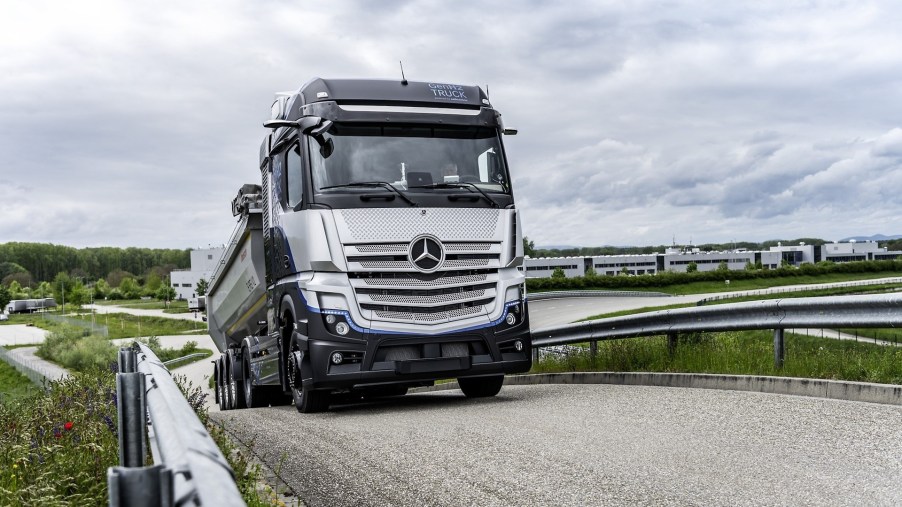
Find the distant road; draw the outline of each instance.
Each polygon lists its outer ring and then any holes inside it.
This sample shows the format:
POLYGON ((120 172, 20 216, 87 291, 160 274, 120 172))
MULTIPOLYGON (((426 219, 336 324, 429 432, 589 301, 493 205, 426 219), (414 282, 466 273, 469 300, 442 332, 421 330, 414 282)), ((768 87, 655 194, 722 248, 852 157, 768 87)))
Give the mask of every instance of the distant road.
MULTIPOLYGON (((530 328, 537 329, 542 327, 562 325, 596 315, 646 307, 655 307, 678 304, 693 304, 703 299, 728 296, 741 296, 779 293, 794 290, 803 290, 853 286, 864 281, 851 281, 820 284, 807 284, 784 286, 762 289, 664 297, 600 297, 570 298, 529 301, 530 328)), ((901 278, 896 277, 867 280, 870 284, 899 283, 901 278)))

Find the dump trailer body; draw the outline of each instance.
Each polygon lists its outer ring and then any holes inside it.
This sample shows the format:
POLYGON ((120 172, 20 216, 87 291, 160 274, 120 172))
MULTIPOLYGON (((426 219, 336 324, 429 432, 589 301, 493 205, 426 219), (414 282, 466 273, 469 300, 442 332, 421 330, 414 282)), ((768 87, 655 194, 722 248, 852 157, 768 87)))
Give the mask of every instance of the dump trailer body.
POLYGON ((206 299, 209 332, 220 351, 225 351, 231 346, 240 345, 244 337, 255 335, 261 327, 260 322, 266 321, 266 303, 265 270, 261 215, 259 210, 252 210, 242 216, 219 265, 212 278, 206 299))

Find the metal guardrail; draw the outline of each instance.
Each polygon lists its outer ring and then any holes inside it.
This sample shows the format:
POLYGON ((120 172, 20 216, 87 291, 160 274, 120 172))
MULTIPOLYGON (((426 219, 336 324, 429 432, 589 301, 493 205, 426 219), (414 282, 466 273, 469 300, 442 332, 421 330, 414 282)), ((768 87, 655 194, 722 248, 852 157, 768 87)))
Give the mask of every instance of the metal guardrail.
POLYGON ((896 294, 817 297, 767 300, 665 310, 603 319, 532 330, 532 341, 534 349, 551 346, 589 342, 593 355, 598 341, 660 335, 666 335, 670 346, 675 347, 678 334, 683 333, 774 329, 774 350, 775 364, 779 367, 783 365, 784 349, 783 337, 785 329, 808 328, 887 328, 902 327, 902 295, 896 294))
POLYGON ((566 291, 550 291, 533 293, 529 293, 527 297, 529 301, 535 301, 564 298, 585 297, 669 297, 672 295, 666 293, 642 291, 597 290, 570 290, 566 291))
POLYGON ((108 468, 109 506, 149 507, 185 505, 216 506, 241 506, 245 504, 235 482, 233 471, 163 364, 149 348, 140 343, 134 348, 120 349, 117 382, 119 421, 120 466, 108 468), (145 466, 149 432, 154 462, 154 466, 145 466))

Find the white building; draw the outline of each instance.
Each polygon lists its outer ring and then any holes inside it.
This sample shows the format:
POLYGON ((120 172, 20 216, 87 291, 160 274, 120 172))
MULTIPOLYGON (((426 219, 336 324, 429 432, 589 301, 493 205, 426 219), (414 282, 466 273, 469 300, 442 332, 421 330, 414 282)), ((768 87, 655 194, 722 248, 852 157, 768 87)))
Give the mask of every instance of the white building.
POLYGON ((221 259, 224 249, 220 248, 216 248, 193 250, 190 253, 191 268, 187 270, 176 270, 172 272, 170 276, 172 286, 176 291, 177 295, 177 299, 188 299, 197 296, 197 283, 201 278, 209 282, 213 274, 221 259))
POLYGON ((618 255, 596 256, 591 258, 592 266, 598 276, 613 276, 623 274, 635 275, 650 274, 655 274, 663 267, 658 264, 659 255, 655 254, 637 254, 635 255, 618 255))
POLYGON ((836 262, 845 262, 874 260, 874 255, 886 250, 880 249, 877 242, 868 241, 866 242, 832 243, 821 245, 821 260, 836 262))
POLYGON ((815 246, 811 245, 785 246, 779 244, 775 247, 770 247, 769 251, 774 252, 779 252, 781 256, 781 261, 785 260, 790 264, 794 266, 798 266, 804 263, 815 263, 819 260, 816 255, 816 251, 815 246))
POLYGON ((581 257, 551 257, 549 258, 527 258, 525 262, 526 268, 526 276, 529 278, 544 278, 551 277, 556 268, 562 268, 567 278, 574 277, 584 276, 587 258, 581 257))

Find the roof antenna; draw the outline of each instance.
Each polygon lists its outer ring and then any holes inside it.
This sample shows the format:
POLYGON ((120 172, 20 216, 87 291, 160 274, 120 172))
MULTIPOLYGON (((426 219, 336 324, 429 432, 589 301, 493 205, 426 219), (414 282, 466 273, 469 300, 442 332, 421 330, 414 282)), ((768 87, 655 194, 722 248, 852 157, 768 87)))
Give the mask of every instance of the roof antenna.
POLYGON ((490 85, 486 84, 486 95, 487 99, 490 99, 489 86, 490 85))
POLYGON ((401 83, 403 86, 407 86, 408 84, 408 80, 407 82, 405 75, 404 77, 403 64, 401 61, 399 61, 400 69, 401 67, 402 79, 401 83))

